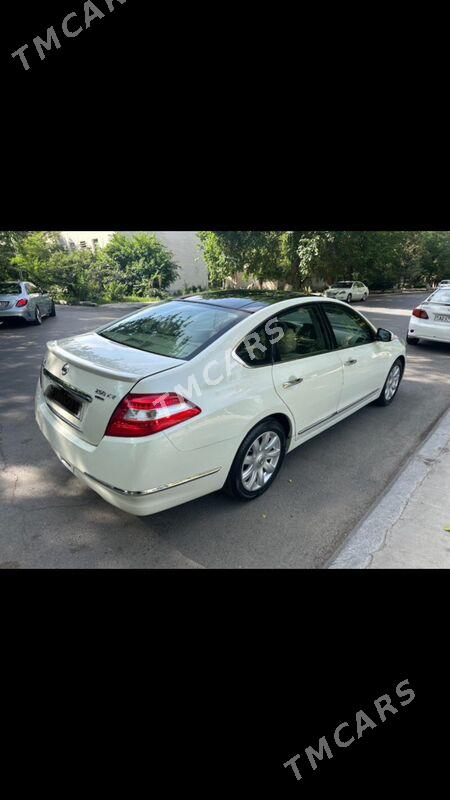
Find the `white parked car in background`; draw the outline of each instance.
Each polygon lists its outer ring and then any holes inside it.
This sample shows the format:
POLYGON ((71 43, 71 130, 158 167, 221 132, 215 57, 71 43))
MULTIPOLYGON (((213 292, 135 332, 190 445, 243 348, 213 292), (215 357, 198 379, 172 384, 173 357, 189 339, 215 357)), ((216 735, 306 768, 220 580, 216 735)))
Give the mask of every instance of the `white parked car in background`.
POLYGON ((393 333, 375 326, 346 304, 321 297, 244 291, 240 292, 210 292, 154 305, 94 332, 48 343, 36 394, 36 417, 39 427, 65 466, 106 500, 125 511, 139 515, 152 514, 221 489, 243 500, 253 500, 269 488, 275 479, 288 452, 373 401, 385 407, 395 398, 405 368, 405 346, 393 333))
POLYGON ((350 303, 353 301, 361 301, 365 302, 369 294, 369 289, 365 284, 359 281, 341 281, 332 285, 325 293, 326 296, 330 298, 342 300, 350 303))
POLYGON ((450 279, 442 280, 439 284, 439 288, 446 288, 444 287, 450 288, 450 279))
POLYGON ((448 287, 439 288, 420 305, 413 310, 408 329, 407 342, 415 346, 421 339, 447 343, 450 343, 450 284, 448 287))

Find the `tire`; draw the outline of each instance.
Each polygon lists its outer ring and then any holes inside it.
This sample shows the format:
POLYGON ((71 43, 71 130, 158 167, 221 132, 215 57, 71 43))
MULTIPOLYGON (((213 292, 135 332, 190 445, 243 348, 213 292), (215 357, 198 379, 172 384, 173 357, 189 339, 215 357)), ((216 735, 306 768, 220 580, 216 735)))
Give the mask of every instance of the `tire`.
POLYGON ((407 343, 411 345, 416 345, 418 344, 420 340, 416 337, 412 337, 408 335, 407 338, 407 343))
POLYGON ((362 302, 366 302, 368 295, 366 294, 364 294, 362 298, 362 302))
POLYGON ((56 311, 55 304, 56 303, 52 302, 52 307, 50 312, 49 317, 55 317, 56 315, 56 311))
POLYGON ((250 501, 259 497, 270 488, 276 478, 284 460, 286 449, 286 434, 281 424, 275 418, 267 418, 253 428, 242 442, 234 460, 224 487, 224 491, 233 497, 242 501, 250 501), (270 434, 272 434, 272 448, 266 449, 271 442, 270 434), (265 467, 273 467, 273 472, 266 471, 265 467), (271 457, 263 454, 266 452, 275 454, 271 457), (260 460, 260 467, 255 462, 255 457, 260 460), (252 488, 252 477, 254 486, 258 488, 252 488))
POLYGON ((350 304, 351 304, 352 300, 352 294, 349 294, 347 298, 347 303, 350 304))
POLYGON ((41 313, 39 307, 36 307, 35 313, 35 317, 33 323, 33 324, 37 326, 42 324, 42 318, 41 313))
POLYGON ((382 391, 379 398, 375 401, 377 405, 385 407, 392 403, 396 396, 403 376, 404 366, 401 359, 397 359, 391 367, 382 391), (391 380, 394 374, 396 375, 393 384, 391 380))

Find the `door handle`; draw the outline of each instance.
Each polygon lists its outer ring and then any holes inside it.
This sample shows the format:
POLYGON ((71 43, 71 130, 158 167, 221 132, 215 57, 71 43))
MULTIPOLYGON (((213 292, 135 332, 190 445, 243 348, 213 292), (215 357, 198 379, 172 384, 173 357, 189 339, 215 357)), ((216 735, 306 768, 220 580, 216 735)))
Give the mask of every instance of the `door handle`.
POLYGON ((291 387, 302 383, 303 382, 303 378, 297 378, 291 377, 287 382, 283 384, 283 389, 287 389, 291 387))
POLYGON ((351 366, 357 364, 357 359, 350 358, 347 362, 345 362, 346 367, 347 366, 351 366))

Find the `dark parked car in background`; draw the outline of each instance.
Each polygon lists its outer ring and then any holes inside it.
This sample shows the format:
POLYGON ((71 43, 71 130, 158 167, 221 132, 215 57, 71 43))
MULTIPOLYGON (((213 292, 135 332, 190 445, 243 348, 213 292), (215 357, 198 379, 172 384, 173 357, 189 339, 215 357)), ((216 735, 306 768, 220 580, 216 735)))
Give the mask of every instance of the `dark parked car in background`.
POLYGON ((0 321, 15 319, 21 319, 32 324, 41 325, 43 317, 55 316, 55 305, 51 295, 27 281, 20 281, 18 282, 8 281, 6 282, 0 282, 0 321))

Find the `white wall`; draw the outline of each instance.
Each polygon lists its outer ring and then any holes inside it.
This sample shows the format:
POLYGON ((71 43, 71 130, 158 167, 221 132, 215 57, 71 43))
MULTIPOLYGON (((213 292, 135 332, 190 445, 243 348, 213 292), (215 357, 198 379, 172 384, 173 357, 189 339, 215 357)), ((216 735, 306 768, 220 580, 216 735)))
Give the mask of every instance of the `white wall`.
MULTIPOLYGON (((208 277, 207 268, 198 246, 199 242, 196 231, 143 231, 147 233, 155 233, 158 239, 173 253, 175 262, 180 266, 179 277, 169 288, 174 291, 179 290, 184 291, 185 287, 197 286, 208 288, 208 277)), ((104 247, 110 240, 115 231, 62 231, 61 237, 64 244, 68 247, 72 242, 75 247, 79 247, 81 242, 86 242, 89 247, 93 247, 92 240, 97 238, 100 247, 104 247)), ((132 236, 142 231, 120 231, 123 235, 132 236)))
POLYGON ((93 239, 98 239, 98 243, 99 247, 103 247, 107 245, 114 233, 114 231, 89 231, 61 231, 61 238, 66 247, 73 245, 78 248, 81 242, 85 241, 88 247, 93 248, 93 239))

